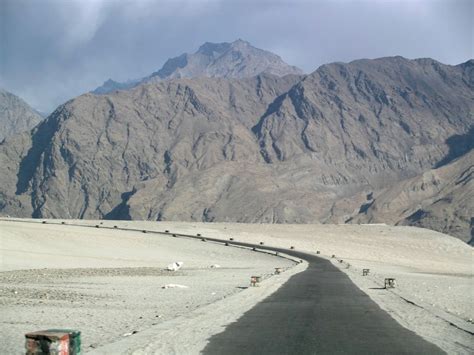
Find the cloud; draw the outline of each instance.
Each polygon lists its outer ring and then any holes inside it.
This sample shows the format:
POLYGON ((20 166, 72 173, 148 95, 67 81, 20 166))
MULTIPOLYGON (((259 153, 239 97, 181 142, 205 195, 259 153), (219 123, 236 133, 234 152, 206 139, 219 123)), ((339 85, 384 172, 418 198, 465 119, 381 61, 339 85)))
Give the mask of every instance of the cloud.
POLYGON ((242 38, 261 48, 273 51, 291 64, 299 66, 309 73, 327 62, 400 55, 410 58, 431 57, 449 64, 457 64, 473 57, 472 21, 474 2, 467 0, 407 1, 322 0, 318 1, 300 0, 70 0, 0 0, 0 85, 24 98, 40 110, 49 111, 68 99, 93 89, 107 79, 125 80, 144 76, 160 68, 169 57, 194 51, 205 41, 222 42, 242 38))
POLYGON ((63 21, 63 30, 61 33, 61 40, 63 48, 69 49, 92 40, 98 29, 103 23, 108 13, 107 8, 111 6, 114 2, 113 0, 69 0, 66 6, 58 8, 60 13, 60 17, 63 21))

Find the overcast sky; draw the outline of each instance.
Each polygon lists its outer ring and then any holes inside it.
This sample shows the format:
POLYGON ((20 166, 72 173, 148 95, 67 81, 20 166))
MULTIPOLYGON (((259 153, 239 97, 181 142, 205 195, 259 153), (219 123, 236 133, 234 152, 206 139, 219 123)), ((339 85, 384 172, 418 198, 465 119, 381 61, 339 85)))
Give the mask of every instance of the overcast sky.
POLYGON ((309 0, 122 0, 0 0, 0 86, 22 97, 36 109, 47 112, 71 98, 93 89, 109 78, 119 81, 145 76, 159 69, 167 59, 185 52, 193 52, 204 42, 228 42, 241 38, 260 48, 272 51, 289 63, 298 66, 308 73, 314 71, 319 65, 330 62, 398 55, 410 58, 430 57, 448 64, 458 64, 473 57, 473 34, 474 0, 407 0, 403 1, 309 0))

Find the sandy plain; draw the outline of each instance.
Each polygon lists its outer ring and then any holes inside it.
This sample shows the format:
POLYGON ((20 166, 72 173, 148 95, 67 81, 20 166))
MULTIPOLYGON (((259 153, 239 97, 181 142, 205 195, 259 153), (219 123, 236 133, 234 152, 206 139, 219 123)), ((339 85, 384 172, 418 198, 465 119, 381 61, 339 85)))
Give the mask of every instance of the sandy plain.
POLYGON ((322 257, 330 259, 365 292, 397 321, 453 355, 474 353, 473 260, 472 248, 457 239, 425 229, 379 225, 286 225, 128 221, 67 221, 65 223, 92 226, 101 224, 99 229, 60 225, 61 221, 49 221, 45 226, 39 221, 0 222, 1 250, 0 296, 2 311, 1 331, 10 347, 18 347, 26 330, 63 326, 94 330, 84 330, 84 350, 95 354, 120 353, 144 354, 155 353, 199 353, 210 336, 221 331, 257 302, 273 292, 293 274, 304 268, 304 263, 292 268, 280 275, 266 279, 260 288, 243 290, 250 274, 257 273, 269 276, 277 265, 288 268, 295 263, 277 257, 213 244, 167 237, 159 238, 137 232, 127 232, 102 228, 113 227, 175 232, 256 243, 261 241, 268 245, 287 248, 291 246, 309 252, 320 251, 322 257), (172 276, 161 271, 165 264, 182 258, 187 267, 172 276), (383 280, 387 277, 396 278, 396 289, 383 290, 383 280), (188 289, 161 289, 162 284, 171 283, 189 285, 188 289), (370 268, 369 277, 361 276, 362 268, 370 268), (219 264, 223 268, 209 269, 211 264, 219 264), (51 314, 54 321, 63 319, 63 323, 51 322, 51 314), (123 336, 134 331, 138 332, 131 336, 123 336))
POLYGON ((248 286, 251 275, 271 276, 275 267, 289 268, 296 263, 271 255, 252 252, 246 249, 232 248, 213 243, 125 231, 77 227, 70 225, 10 222, 0 221, 0 228, 0 339, 0 354, 23 354, 24 334, 31 331, 52 328, 69 328, 81 330, 84 352, 126 338, 133 332, 139 333, 149 328, 176 318, 208 304, 224 299, 248 286), (183 268, 175 272, 164 271, 167 265, 176 261, 184 262, 183 268), (182 285, 188 288, 161 288, 169 284, 182 285))

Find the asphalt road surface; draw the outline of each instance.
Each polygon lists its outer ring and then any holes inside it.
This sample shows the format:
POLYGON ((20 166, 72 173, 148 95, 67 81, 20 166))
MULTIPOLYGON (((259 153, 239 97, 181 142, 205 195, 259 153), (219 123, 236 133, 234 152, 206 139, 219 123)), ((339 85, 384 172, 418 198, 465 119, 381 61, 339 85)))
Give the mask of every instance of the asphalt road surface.
POLYGON ((274 249, 304 259, 310 263, 307 270, 293 276, 276 292, 268 297, 242 316, 238 321, 229 325, 224 332, 212 336, 202 354, 208 355, 257 354, 395 354, 444 354, 442 350, 399 324, 385 312, 363 292, 353 284, 349 278, 329 261, 312 255, 293 251, 274 249))

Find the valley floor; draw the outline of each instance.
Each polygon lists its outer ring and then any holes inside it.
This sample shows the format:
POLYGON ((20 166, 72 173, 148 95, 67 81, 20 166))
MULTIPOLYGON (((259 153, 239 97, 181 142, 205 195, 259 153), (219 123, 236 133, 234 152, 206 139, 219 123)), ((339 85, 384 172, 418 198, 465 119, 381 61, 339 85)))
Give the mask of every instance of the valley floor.
POLYGON ((72 328, 82 331, 83 349, 86 353, 103 345, 127 338, 131 332, 140 333, 149 328, 171 320, 236 293, 248 286, 251 275, 261 275, 265 278, 273 274, 275 267, 289 268, 296 263, 285 259, 261 253, 254 253, 246 249, 228 248, 217 244, 142 233, 48 224, 0 221, 0 314, 0 354, 24 354, 24 334, 32 331, 55 328, 72 328), (175 272, 165 271, 167 265, 176 261, 184 262, 183 268, 175 272), (188 288, 162 288, 169 284, 182 285, 188 288))
MULTIPOLYGON (((84 350, 99 354, 115 346, 135 354, 169 351, 184 353, 195 353, 202 349, 208 337, 223 330, 225 325, 235 320, 258 301, 277 289, 288 277, 304 268, 304 263, 263 282, 261 288, 239 292, 239 287, 247 287, 250 274, 270 275, 276 266, 287 268, 293 265, 291 261, 264 254, 185 239, 109 229, 86 228, 60 225, 61 221, 49 221, 44 225, 37 220, 0 221, 1 243, 0 302, 2 317, 0 332, 2 338, 0 352, 15 349, 22 353, 23 333, 41 328, 62 327, 77 328, 83 331, 84 350), (175 339, 166 339, 167 347, 160 348, 156 337, 161 334, 190 340, 190 345, 186 348, 175 339), (172 261, 185 261, 185 268, 173 274, 161 270, 172 261), (187 285, 188 289, 161 289, 163 285, 171 283, 187 285), (219 264, 222 268, 210 269, 211 264, 219 264), (124 335, 134 331, 139 333, 129 337, 124 335)), ((474 338, 472 293, 474 289, 472 248, 457 239, 424 229, 381 225, 285 225, 124 221, 65 221, 69 224, 98 225, 103 226, 175 232, 224 239, 233 238, 238 241, 296 249, 314 253, 319 252, 348 274, 352 281, 400 323, 449 353, 473 353, 474 338), (382 289, 385 277, 394 277, 397 283, 396 288, 391 290, 382 289), (370 268, 370 276, 361 276, 362 268, 370 268)))

